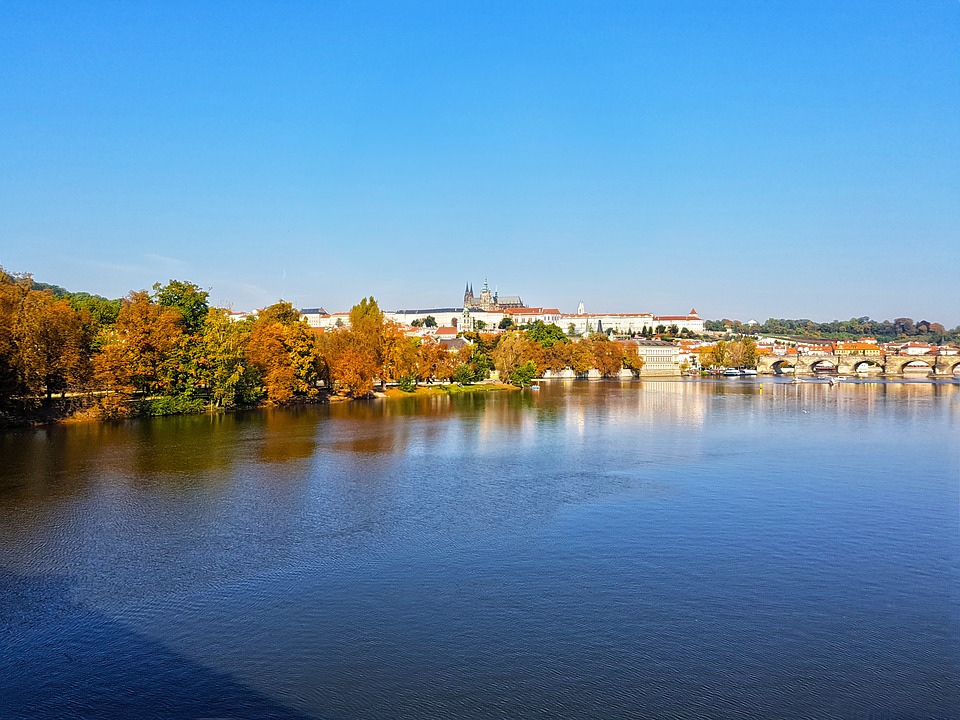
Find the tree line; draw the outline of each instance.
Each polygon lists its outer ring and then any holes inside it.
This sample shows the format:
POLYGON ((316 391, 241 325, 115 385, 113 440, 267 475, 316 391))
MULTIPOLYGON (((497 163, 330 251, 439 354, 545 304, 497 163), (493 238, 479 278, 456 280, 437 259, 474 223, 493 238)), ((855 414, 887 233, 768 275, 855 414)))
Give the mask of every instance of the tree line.
POLYGON ((739 321, 726 319, 705 321, 705 330, 722 332, 728 330, 743 334, 761 334, 828 339, 857 339, 861 337, 873 337, 885 341, 904 339, 929 342, 937 344, 960 340, 960 326, 949 330, 939 323, 925 320, 916 321, 911 318, 902 317, 891 320, 877 321, 864 316, 844 321, 839 320, 823 323, 818 323, 808 319, 787 319, 769 318, 762 324, 745 325, 739 321))
POLYGON ((523 386, 548 369, 558 371, 568 367, 581 374, 595 367, 604 375, 614 375, 624 367, 638 369, 642 363, 637 355, 599 333, 573 344, 557 326, 538 322, 527 328, 498 335, 468 334, 469 343, 453 353, 439 341, 406 336, 404 327, 387 319, 371 296, 351 308, 349 325, 322 333, 313 330, 290 303, 281 301, 240 322, 231 320, 226 310, 209 306, 208 293, 193 283, 176 280, 114 300, 35 283, 29 275, 10 275, 0 267, 0 408, 58 394, 85 397, 94 415, 103 418, 181 413, 268 403, 279 404, 317 397, 322 390, 353 397, 367 396, 377 384, 395 383, 404 390, 414 390, 418 383, 443 382, 469 383, 485 379, 496 368, 502 380, 523 386))

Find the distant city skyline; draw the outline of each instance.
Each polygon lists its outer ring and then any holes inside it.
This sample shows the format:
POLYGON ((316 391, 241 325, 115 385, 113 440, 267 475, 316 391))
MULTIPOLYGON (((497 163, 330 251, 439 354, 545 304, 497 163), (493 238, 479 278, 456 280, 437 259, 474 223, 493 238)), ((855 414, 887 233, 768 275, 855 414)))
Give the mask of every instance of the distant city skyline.
POLYGON ((941 1, 776 4, 758 1, 730 5, 688 0, 666 3, 310 3, 220 5, 172 2, 150 7, 125 3, 51 4, 10 0, 0 22, 0 266, 70 289, 115 297, 176 278, 210 289, 212 303, 250 310, 279 300, 342 311, 371 294, 388 310, 460 303, 464 281, 483 281, 532 305, 605 312, 683 313, 695 306, 702 318, 915 319, 960 326, 960 3, 941 1))

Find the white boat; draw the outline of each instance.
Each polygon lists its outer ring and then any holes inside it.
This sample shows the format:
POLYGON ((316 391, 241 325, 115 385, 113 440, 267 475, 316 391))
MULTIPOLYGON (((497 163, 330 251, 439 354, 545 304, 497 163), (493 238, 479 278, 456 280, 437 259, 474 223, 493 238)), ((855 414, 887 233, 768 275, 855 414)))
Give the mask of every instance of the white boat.
POLYGON ((755 369, 751 368, 740 369, 740 374, 746 376, 757 376, 759 372, 755 369))
POLYGON ((730 377, 735 376, 740 376, 742 372, 738 369, 734 368, 728 368, 723 371, 722 375, 730 377))

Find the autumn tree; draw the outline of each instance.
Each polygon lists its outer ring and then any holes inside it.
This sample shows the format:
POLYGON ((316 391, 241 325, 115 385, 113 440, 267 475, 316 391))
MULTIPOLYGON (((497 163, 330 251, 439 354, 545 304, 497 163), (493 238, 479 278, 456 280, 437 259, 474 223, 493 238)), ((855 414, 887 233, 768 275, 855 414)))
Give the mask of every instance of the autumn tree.
POLYGON ((726 343, 726 354, 725 363, 731 367, 755 367, 757 362, 756 357, 756 344, 751 338, 746 338, 741 340, 726 343))
POLYGON ((77 387, 89 378, 89 357, 85 347, 83 328, 79 317, 66 299, 56 300, 49 291, 30 290, 24 296, 13 326, 13 337, 16 344, 16 363, 21 386, 24 391, 33 394, 45 392, 48 398, 55 392, 63 392, 70 386, 77 387))
POLYGON ((452 379, 457 364, 456 358, 451 356, 446 347, 436 340, 430 340, 421 344, 418 349, 417 375, 419 379, 427 382, 438 381, 447 381, 452 379))
POLYGON ((501 337, 496 348, 491 354, 491 358, 499 374, 501 381, 510 381, 511 375, 522 365, 531 362, 536 373, 537 368, 536 361, 531 358, 532 350, 531 345, 535 345, 541 354, 541 361, 543 349, 538 345, 526 339, 522 333, 516 332, 508 332, 501 337))
POLYGON ((28 283, 21 279, 8 274, 0 266, 0 403, 17 394, 21 389, 17 361, 17 347, 14 330, 19 312, 28 289, 28 283))
POLYGON ((386 382, 399 382, 401 378, 408 378, 417 374, 418 350, 422 340, 418 338, 411 338, 406 336, 401 325, 392 322, 385 323, 383 333, 382 366, 380 377, 386 382))
POLYGON ((253 324, 247 344, 248 361, 260 374, 261 381, 269 403, 286 403, 296 395, 315 396, 320 375, 321 358, 318 352, 316 334, 289 303, 282 301, 261 311, 253 324))
POLYGON ((572 365, 572 353, 573 349, 578 343, 563 342, 554 344, 545 350, 545 368, 556 374, 561 372, 572 365))
POLYGON ((573 344, 570 350, 570 362, 569 367, 573 370, 576 375, 584 375, 593 367, 594 361, 594 355, 592 345, 587 337, 573 344))
MULTIPOLYGON (((117 345, 119 353, 126 361, 131 382, 136 389, 146 394, 170 391, 172 381, 174 352, 180 342, 183 329, 181 313, 176 309, 155 304, 145 290, 128 294, 113 326, 106 333, 104 348, 109 344, 117 345)), ((97 372, 102 378, 104 371, 101 367, 97 372)))
POLYGON ((728 361, 728 342, 719 339, 713 346, 705 348, 701 348, 700 352, 701 356, 701 364, 705 367, 723 367, 727 365, 728 361))
POLYGON ((382 382, 403 370, 401 366, 410 361, 409 349, 398 345, 397 329, 384 321, 384 315, 373 297, 363 299, 350 310, 350 327, 342 327, 321 336, 321 355, 328 368, 330 385, 336 392, 355 397, 365 396, 371 392, 377 378, 382 382))
POLYGON ((364 397, 372 392, 377 369, 373 358, 361 349, 347 329, 339 329, 320 336, 320 353, 329 368, 329 385, 337 393, 353 397, 364 397))
POLYGON ((623 367, 623 358, 624 352, 621 345, 612 341, 605 335, 601 333, 595 333, 586 340, 580 343, 588 343, 592 354, 592 366, 599 371, 603 377, 612 377, 617 375, 623 367))
POLYGON ((632 342, 623 346, 623 354, 622 365, 636 374, 640 374, 645 363, 635 343, 632 342))

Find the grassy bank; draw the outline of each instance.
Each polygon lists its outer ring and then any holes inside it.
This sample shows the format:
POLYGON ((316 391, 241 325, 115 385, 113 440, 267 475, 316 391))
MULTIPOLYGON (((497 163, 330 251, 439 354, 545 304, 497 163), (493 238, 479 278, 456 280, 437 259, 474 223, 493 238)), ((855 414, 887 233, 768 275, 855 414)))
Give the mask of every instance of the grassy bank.
POLYGON ((439 384, 418 386, 414 392, 406 392, 397 388, 388 388, 382 395, 388 398, 402 398, 451 395, 520 390, 516 386, 500 383, 487 382, 468 385, 449 384, 445 385, 439 384))

